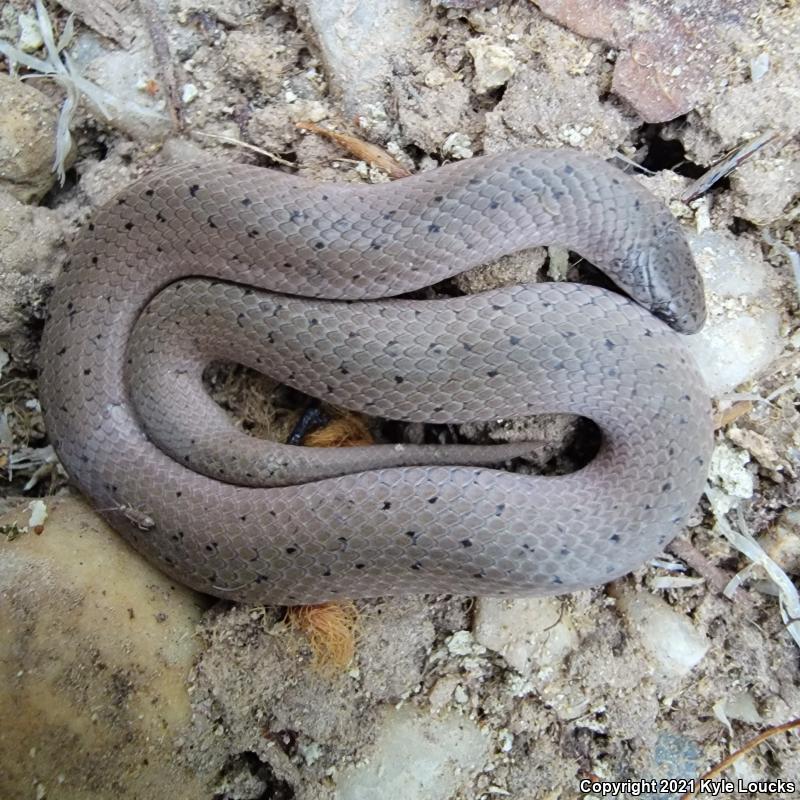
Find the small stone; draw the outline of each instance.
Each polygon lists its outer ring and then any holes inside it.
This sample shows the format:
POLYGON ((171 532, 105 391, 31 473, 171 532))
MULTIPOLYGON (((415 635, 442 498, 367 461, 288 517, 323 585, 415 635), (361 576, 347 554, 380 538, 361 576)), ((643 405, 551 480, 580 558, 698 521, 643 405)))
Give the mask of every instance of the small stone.
MULTIPOLYGON (((55 182, 55 176, 52 170, 54 158, 59 110, 55 104, 45 95, 29 84, 0 73, 0 108, 4 109, 0 117, 0 187, 24 203, 36 203, 48 192, 55 182)), ((74 147, 68 158, 68 167, 74 156, 74 147)))
POLYGON ((199 95, 199 91, 196 85, 192 83, 187 83, 183 85, 181 92, 181 99, 184 105, 187 105, 193 102, 199 95))
POLYGON ((456 159, 467 159, 473 156, 472 144, 470 138, 465 134, 456 132, 449 135, 444 142, 441 149, 443 155, 456 159))
POLYGON ((764 78, 770 67, 769 53, 763 52, 750 62, 750 69, 751 79, 753 82, 757 82, 764 78))
POLYGON ((726 231, 708 230, 699 235, 689 235, 689 242, 705 283, 709 314, 705 326, 699 333, 684 338, 685 344, 694 356, 713 397, 725 394, 763 371, 783 351, 783 338, 781 334, 781 307, 773 271, 765 262, 759 250, 749 242, 726 231))
POLYGON ((32 53, 40 49, 44 43, 38 21, 35 15, 27 13, 21 13, 18 17, 18 22, 20 29, 20 35, 18 41, 18 46, 23 52, 32 53))
POLYGON ((618 598, 618 606, 626 617, 633 632, 655 661, 661 676, 671 679, 687 675, 704 657, 710 646, 708 638, 692 624, 687 617, 658 597, 643 591, 639 592, 625 588, 618 598))
POLYGON ((468 40, 466 47, 473 59, 475 70, 474 88, 477 93, 482 94, 505 85, 516 72, 516 59, 514 53, 511 49, 493 42, 487 37, 481 37, 468 40))
POLYGON ((475 632, 476 641, 490 649, 501 654, 512 668, 524 675, 530 674, 532 670, 558 666, 578 644, 578 636, 569 614, 564 609, 561 602, 554 598, 536 598, 513 600, 505 600, 493 598, 479 598, 476 605, 475 632))
POLYGON ((406 706, 386 713, 368 758, 360 763, 342 770, 335 778, 337 800, 371 800, 376 797, 399 798, 406 800, 444 800, 459 795, 483 765, 489 754, 490 739, 473 721, 461 714, 453 712, 433 717, 406 706))

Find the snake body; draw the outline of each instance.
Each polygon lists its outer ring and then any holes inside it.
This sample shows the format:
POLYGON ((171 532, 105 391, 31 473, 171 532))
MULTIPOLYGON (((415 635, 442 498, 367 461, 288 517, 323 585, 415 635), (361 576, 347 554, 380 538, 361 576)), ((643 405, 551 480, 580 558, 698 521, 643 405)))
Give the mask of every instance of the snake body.
POLYGON ((567 151, 525 151, 470 160, 381 186, 325 185, 275 171, 214 161, 176 165, 138 180, 100 210, 78 236, 52 296, 42 344, 41 397, 51 441, 72 480, 133 546, 175 579, 203 592, 244 601, 295 604, 337 598, 423 592, 524 595, 563 593, 606 582, 640 565, 679 532, 703 489, 712 441, 710 403, 703 381, 675 331, 694 332, 705 319, 702 286, 683 235, 669 211, 637 183, 598 158, 567 151), (202 369, 216 359, 237 360, 329 401, 371 414, 407 420, 461 421, 549 412, 578 413, 598 423, 604 440, 593 462, 572 475, 547 478, 485 467, 522 452, 522 447, 412 448, 390 445, 323 451, 259 442, 235 430, 202 390, 202 369), (599 288, 561 282, 512 287, 479 295, 422 301, 386 298, 412 291, 504 254, 542 243, 567 246, 600 267, 637 302, 599 288))

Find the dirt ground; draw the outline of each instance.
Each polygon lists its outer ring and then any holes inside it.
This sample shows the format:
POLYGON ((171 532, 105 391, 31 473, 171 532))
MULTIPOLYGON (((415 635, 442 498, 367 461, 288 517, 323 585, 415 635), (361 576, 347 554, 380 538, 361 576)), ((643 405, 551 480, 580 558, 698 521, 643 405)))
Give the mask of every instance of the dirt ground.
MULTIPOLYGON (((717 446, 707 491, 685 533, 659 558, 614 584, 556 599, 511 602, 446 596, 360 602, 355 660, 343 671, 315 669, 307 639, 283 626, 281 611, 184 598, 188 652, 174 658, 186 677, 159 691, 186 708, 163 728, 157 749, 136 727, 153 711, 130 709, 149 680, 144 656, 121 644, 115 694, 96 693, 109 674, 76 653, 89 638, 98 648, 119 622, 107 614, 74 634, 75 648, 41 649, 43 605, 60 585, 56 574, 21 587, 12 568, 36 533, 15 537, 6 517, 0 585, 7 613, 0 722, 5 734, 66 692, 117 710, 108 725, 131 736, 93 745, 91 771, 79 703, 60 721, 74 736, 59 745, 39 732, 0 750, 0 795, 10 798, 188 797, 239 800, 405 797, 425 800, 602 796, 578 781, 697 778, 761 732, 800 718, 796 579, 800 571, 800 330, 798 326, 800 207, 800 10, 794 2, 661 3, 500 0, 498 4, 287 0, 178 0, 172 4, 71 2, 49 7, 57 38, 72 8, 76 14, 71 67, 107 91, 113 119, 104 118, 90 89, 70 121, 74 144, 56 130, 65 82, 0 80, 0 379, 0 509, 29 517, 29 503, 68 492, 50 451, 37 399, 36 352, 48 296, 71 238, 92 212, 140 174, 202 152, 329 181, 387 181, 389 175, 340 143, 297 126, 304 121, 373 143, 411 173, 463 158, 521 147, 570 147, 612 158, 665 201, 685 226, 709 291, 710 328, 693 350, 716 398, 717 446), (717 160, 763 135, 766 144, 690 202, 680 198, 717 160), (41 699, 23 682, 46 662, 54 697, 41 699), (63 141, 65 182, 55 184, 51 169, 55 140, 63 141), (164 760, 171 771, 144 791, 141 777, 164 760), (737 592, 727 585, 743 570, 737 592)), ((556 471, 575 466, 592 435, 585 425, 556 417, 439 429, 380 427, 381 435, 468 441, 546 439, 531 468, 556 471)), ((256 433, 286 438, 303 399, 267 380, 222 368, 208 379, 216 397, 256 433)), ((725 797, 800 797, 800 744, 795 726, 738 757, 722 776, 733 781, 796 781, 796 788, 761 792, 729 787, 725 797)), ((572 255, 552 247, 511 256, 438 288, 443 292, 474 292, 513 281, 593 275, 572 255)), ((44 59, 28 0, 0 5, 0 39, 44 59)), ((89 569, 56 614, 67 619, 126 569, 127 552, 89 569)), ((173 614, 177 601, 168 586, 158 596, 158 613, 173 614)), ((681 797, 686 785, 642 790, 644 797, 681 797)), ((635 796, 631 786, 605 796, 635 796)))

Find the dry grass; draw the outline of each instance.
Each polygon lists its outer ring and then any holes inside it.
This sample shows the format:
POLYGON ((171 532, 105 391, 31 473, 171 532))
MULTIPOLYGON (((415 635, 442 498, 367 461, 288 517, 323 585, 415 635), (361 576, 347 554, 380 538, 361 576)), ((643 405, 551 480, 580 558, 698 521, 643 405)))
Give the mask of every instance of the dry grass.
POLYGON ((358 629, 359 613, 354 603, 349 601, 340 603, 327 603, 288 608, 285 623, 293 630, 303 634, 308 640, 313 656, 314 668, 325 674, 334 674, 344 671, 353 662, 358 629))
POLYGON ((374 444, 374 440, 365 422, 359 417, 352 414, 345 414, 334 419, 322 428, 308 433, 303 440, 303 444, 310 447, 349 447, 374 444))

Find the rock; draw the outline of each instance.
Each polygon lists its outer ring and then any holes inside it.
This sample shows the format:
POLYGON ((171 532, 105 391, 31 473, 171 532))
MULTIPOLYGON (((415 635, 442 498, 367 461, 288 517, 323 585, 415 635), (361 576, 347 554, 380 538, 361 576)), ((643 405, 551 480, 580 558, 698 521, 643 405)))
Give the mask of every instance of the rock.
POLYGON ((489 737, 470 719, 454 712, 433 717, 409 707, 387 710, 379 729, 377 738, 366 761, 343 770, 336 778, 335 800, 372 800, 378 797, 402 798, 406 800, 447 800, 461 791, 482 768, 489 755, 489 737))
POLYGON ((494 42, 488 37, 479 37, 467 40, 466 47, 473 59, 475 71, 475 77, 473 87, 477 93, 482 94, 505 85, 514 74, 517 68, 514 52, 509 48, 494 42))
POLYGON ((427 153, 439 152, 452 158, 463 158, 472 156, 472 137, 475 127, 471 93, 461 80, 451 80, 442 86, 430 87, 398 79, 393 86, 393 102, 397 109, 399 123, 406 139, 427 153))
POLYGON ((63 242, 63 231, 57 213, 48 209, 25 205, 0 190, 0 338, 18 364, 33 358, 33 345, 25 328, 33 318, 42 316, 42 293, 45 286, 52 282, 61 263, 56 250, 63 242))
MULTIPOLYGON (((0 107, 5 111, 0 117, 0 188, 24 203, 36 203, 48 192, 55 182, 53 168, 59 110, 53 101, 29 84, 0 73, 0 107)), ((74 158, 74 146, 69 157, 68 166, 74 158)))
POLYGON ((646 122, 664 122, 686 113, 710 96, 730 72, 730 63, 738 37, 742 38, 751 14, 758 8, 755 0, 714 0, 685 4, 679 8, 657 0, 632 1, 604 0, 587 4, 579 0, 534 0, 542 12, 580 35, 601 40, 621 51, 617 56, 612 85, 612 90, 627 101, 646 122))
POLYGON ((658 597, 643 591, 637 592, 626 587, 621 590, 617 599, 620 610, 625 616, 632 634, 655 661, 656 671, 664 678, 670 680, 686 676, 704 657, 710 646, 707 636, 692 625, 687 617, 658 597))
POLYGON ((723 440, 714 449, 709 465, 709 474, 708 478, 711 485, 706 490, 716 510, 721 513, 725 513, 739 505, 739 500, 752 498, 755 487, 753 473, 747 466, 750 462, 750 456, 746 451, 733 447, 723 440))
POLYGON ((493 598, 479 598, 476 603, 474 633, 476 641, 493 651, 500 653, 511 667, 523 675, 529 675, 532 671, 558 666, 578 644, 578 636, 570 616, 559 599, 549 597, 512 600, 493 598))
POLYGON ((294 6, 300 22, 318 42, 327 73, 335 90, 342 98, 343 116, 370 115, 367 107, 371 105, 384 106, 392 72, 392 58, 407 47, 414 39, 415 31, 425 9, 421 0, 294 0, 294 6))
POLYGON ((144 47, 127 50, 106 48, 94 33, 84 32, 77 37, 73 48, 75 62, 86 79, 93 82, 103 90, 102 100, 110 117, 106 116, 90 96, 85 99, 92 108, 92 116, 102 124, 106 124, 138 141, 145 142, 159 142, 170 132, 171 124, 162 92, 152 98, 138 87, 159 73, 150 48, 144 47))
POLYGON ((235 31, 229 33, 223 49, 225 74, 235 81, 252 87, 266 96, 274 96, 282 89, 284 76, 294 65, 297 54, 291 38, 277 28, 269 27, 258 33, 235 31))
MULTIPOLYGON (((47 501, 49 516, 40 535, 25 533, 10 541, 0 536, 0 650, 0 749, 4 766, 0 774, 0 796, 10 798, 45 797, 49 800, 104 800, 163 796, 164 786, 170 786, 170 797, 192 800, 210 795, 202 780, 180 764, 180 738, 192 716, 185 681, 198 647, 194 629, 206 604, 205 598, 177 585, 143 561, 79 499, 67 496, 47 501)), ((25 524, 28 512, 18 512, 0 520, 0 525, 25 524)))
POLYGON ((734 197, 733 211, 739 216, 752 222, 759 227, 768 226, 779 220, 797 192, 797 188, 800 183, 800 156, 795 152, 793 156, 788 148, 780 157, 765 157, 753 159, 738 166, 731 176, 731 190, 734 197))
POLYGON ((769 530, 758 539, 760 545, 770 557, 785 571, 794 575, 800 574, 800 510, 794 509, 785 509, 769 530))
MULTIPOLYGON (((532 130, 536 133, 536 145, 546 147, 574 147, 599 153, 610 153, 625 141, 636 124, 636 120, 616 107, 600 100, 603 88, 598 85, 596 73, 575 75, 570 73, 568 63, 558 46, 560 37, 567 36, 561 30, 546 31, 546 49, 553 49, 554 56, 543 66, 536 63, 523 65, 509 81, 502 99, 486 116, 486 134, 485 149, 487 153, 504 152, 513 147, 531 147, 532 130), (561 58, 554 57, 560 51, 561 58)), ((591 59, 592 55, 587 46, 583 50, 591 59)))
POLYGON ((455 276, 454 283, 461 292, 468 294, 473 294, 497 288, 525 283, 535 283, 539 280, 538 276, 539 270, 543 267, 547 253, 544 248, 533 248, 528 250, 503 257, 494 262, 476 267, 468 271, 455 276))
POLYGON ((707 230, 702 233, 689 235, 689 242, 705 283, 709 312, 706 324, 698 334, 684 338, 687 346, 694 356, 713 396, 720 396, 757 375, 782 353, 781 306, 772 271, 757 248, 747 240, 722 231, 707 230))

